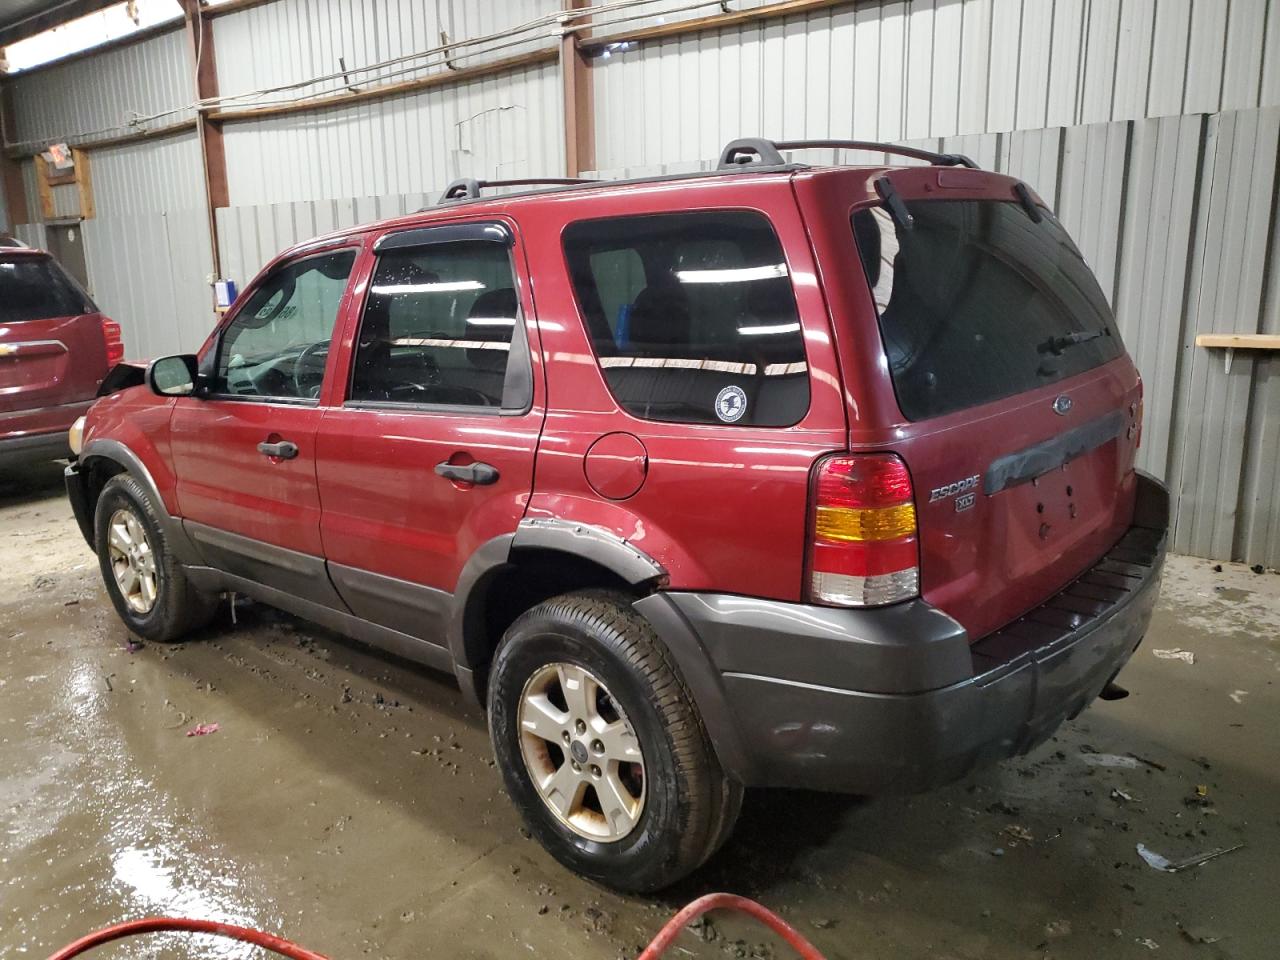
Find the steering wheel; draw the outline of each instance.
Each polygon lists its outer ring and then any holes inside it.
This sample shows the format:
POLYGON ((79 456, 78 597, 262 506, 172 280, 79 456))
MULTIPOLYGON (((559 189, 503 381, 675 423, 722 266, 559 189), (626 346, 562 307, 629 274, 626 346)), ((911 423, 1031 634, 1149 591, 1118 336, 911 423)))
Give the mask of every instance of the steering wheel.
POLYGON ((326 357, 331 340, 322 340, 307 347, 298 355, 293 366, 293 381, 296 396, 312 399, 318 398, 323 382, 324 368, 325 364, 322 356, 326 357), (316 378, 311 366, 319 360, 319 374, 316 378))

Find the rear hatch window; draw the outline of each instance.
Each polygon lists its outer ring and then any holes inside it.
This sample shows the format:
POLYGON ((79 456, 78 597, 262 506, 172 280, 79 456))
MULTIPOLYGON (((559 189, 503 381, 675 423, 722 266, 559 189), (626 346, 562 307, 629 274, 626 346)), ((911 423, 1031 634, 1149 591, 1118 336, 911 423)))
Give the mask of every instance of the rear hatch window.
POLYGON ((923 420, 1043 387, 1088 371, 1120 356, 1124 350, 1109 307, 1082 255, 1060 224, 1045 210, 1037 223, 1019 203, 985 200, 920 200, 905 202, 914 224, 906 228, 881 207, 857 211, 852 218, 861 261, 878 309, 881 333, 899 406, 907 420, 923 420))
POLYGON ((24 255, 4 257, 0 254, 0 323, 8 324, 93 313, 96 309, 86 294, 49 257, 24 255))
POLYGON ((783 250, 769 221, 760 214, 742 211, 708 211, 585 221, 570 225, 565 232, 565 250, 574 287, 604 378, 619 404, 632 415, 652 420, 749 426, 790 426, 800 421, 809 408, 810 394, 803 334, 783 250))

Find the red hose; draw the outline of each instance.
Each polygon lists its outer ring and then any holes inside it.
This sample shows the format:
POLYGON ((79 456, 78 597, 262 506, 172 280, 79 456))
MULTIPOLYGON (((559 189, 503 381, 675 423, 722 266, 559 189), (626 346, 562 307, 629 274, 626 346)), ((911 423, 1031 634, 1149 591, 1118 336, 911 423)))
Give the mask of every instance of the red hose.
POLYGON ((779 916, 754 900, 727 893, 712 893, 701 897, 687 905, 668 921, 640 955, 638 960, 655 960, 667 950, 683 928, 705 913, 715 909, 732 909, 752 917, 772 930, 785 941, 805 960, 825 960, 822 954, 803 936, 779 916))
POLYGON ((141 934, 174 931, 210 934, 250 943, 294 960, 329 960, 324 955, 308 950, 289 941, 264 932, 221 922, 180 918, 147 918, 113 925, 90 934, 52 954, 49 960, 68 960, 96 947, 112 941, 141 934))
MULTIPOLYGON (((149 918, 113 925, 90 934, 52 954, 48 960, 70 960, 89 950, 115 940, 142 934, 164 932, 181 932, 211 934, 252 944, 294 960, 329 960, 324 956, 282 938, 249 928, 213 921, 178 918, 149 918)), ((693 901, 672 917, 640 955, 638 960, 657 960, 670 946, 682 929, 702 915, 714 909, 731 909, 752 917, 771 929, 790 945, 805 960, 825 960, 822 954, 803 936, 779 916, 753 900, 727 893, 712 893, 693 901)))

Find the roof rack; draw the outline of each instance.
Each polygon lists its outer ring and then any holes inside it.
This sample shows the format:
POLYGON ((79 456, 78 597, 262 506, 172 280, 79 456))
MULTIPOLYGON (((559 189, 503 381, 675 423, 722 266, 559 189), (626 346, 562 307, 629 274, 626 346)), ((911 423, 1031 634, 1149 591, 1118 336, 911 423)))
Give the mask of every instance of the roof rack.
POLYGON ((479 180, 471 178, 460 178, 449 183, 439 200, 440 204, 478 198, 482 189, 494 187, 545 185, 572 185, 599 182, 591 179, 579 178, 559 178, 542 177, 500 180, 479 180))
POLYGON ((887 143, 856 140, 806 140, 774 141, 758 138, 745 138, 732 141, 721 152, 717 169, 726 170, 752 164, 771 167, 787 165, 781 151, 804 149, 856 149, 898 155, 927 161, 931 164, 942 166, 964 166, 978 170, 978 165, 968 157, 960 154, 947 154, 887 143))

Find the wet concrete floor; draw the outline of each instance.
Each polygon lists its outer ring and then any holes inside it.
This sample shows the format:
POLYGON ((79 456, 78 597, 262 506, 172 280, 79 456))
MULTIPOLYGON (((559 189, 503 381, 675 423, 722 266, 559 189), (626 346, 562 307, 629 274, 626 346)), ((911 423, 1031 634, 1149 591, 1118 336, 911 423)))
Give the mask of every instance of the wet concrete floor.
MULTIPOLYGON (((0 958, 37 957, 101 924, 158 913, 218 918, 278 931, 334 958, 547 957, 604 960, 634 956, 676 906, 720 888, 756 897, 788 918, 831 958, 1276 957, 1280 938, 1280 690, 1280 575, 1174 557, 1152 632, 1121 678, 1133 696, 1094 706, 1036 752, 924 797, 866 799, 783 792, 751 794, 735 837, 705 870, 659 898, 618 897, 564 871, 527 837, 503 794, 480 718, 469 714, 450 679, 390 659, 301 621, 247 604, 186 645, 130 647, 61 493, 58 468, 0 476, 0 958), (1156 872, 1138 856, 1139 842, 1172 860, 1243 843, 1244 848, 1180 873, 1156 872), (214 735, 186 737, 195 724, 217 722, 214 735), (1195 662, 1157 657, 1154 650, 1190 652, 1195 662)), ((741 921, 718 918, 698 935, 682 934, 675 956, 782 958, 788 949, 741 921)), ((102 949, 103 957, 250 957, 250 948, 211 939, 152 938, 102 949)))

